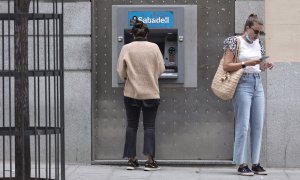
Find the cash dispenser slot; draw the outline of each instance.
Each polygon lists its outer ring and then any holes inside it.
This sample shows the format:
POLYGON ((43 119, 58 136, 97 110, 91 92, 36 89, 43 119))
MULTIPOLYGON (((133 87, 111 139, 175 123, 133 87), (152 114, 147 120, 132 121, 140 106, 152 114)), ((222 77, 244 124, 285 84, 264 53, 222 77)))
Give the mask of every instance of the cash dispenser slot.
POLYGON ((165 66, 166 70, 165 71, 161 76, 160 78, 165 79, 177 79, 178 77, 178 71, 177 66, 165 66))

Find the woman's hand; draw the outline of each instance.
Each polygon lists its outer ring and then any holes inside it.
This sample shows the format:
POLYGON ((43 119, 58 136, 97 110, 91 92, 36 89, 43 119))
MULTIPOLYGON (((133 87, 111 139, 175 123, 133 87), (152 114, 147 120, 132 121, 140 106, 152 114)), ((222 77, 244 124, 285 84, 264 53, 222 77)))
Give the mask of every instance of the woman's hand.
POLYGON ((263 72, 265 69, 270 69, 271 70, 274 66, 272 62, 268 61, 263 61, 265 62, 261 62, 260 64, 260 68, 263 72))
POLYGON ((272 62, 266 61, 268 62, 265 62, 266 69, 267 68, 271 70, 274 66, 272 62))

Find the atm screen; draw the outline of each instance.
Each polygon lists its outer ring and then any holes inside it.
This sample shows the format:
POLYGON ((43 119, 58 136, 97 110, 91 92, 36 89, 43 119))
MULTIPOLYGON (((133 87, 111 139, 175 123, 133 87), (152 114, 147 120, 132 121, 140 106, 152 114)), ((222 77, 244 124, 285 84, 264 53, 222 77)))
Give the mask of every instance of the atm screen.
MULTIPOLYGON (((148 41, 151 42, 156 43, 158 46, 164 58, 165 56, 165 52, 166 40, 168 41, 172 41, 177 42, 177 30, 173 29, 150 29, 150 32, 147 38, 148 41)), ((125 29, 124 32, 124 44, 127 44, 133 41, 133 37, 131 33, 129 32, 132 30, 128 29, 125 29)))

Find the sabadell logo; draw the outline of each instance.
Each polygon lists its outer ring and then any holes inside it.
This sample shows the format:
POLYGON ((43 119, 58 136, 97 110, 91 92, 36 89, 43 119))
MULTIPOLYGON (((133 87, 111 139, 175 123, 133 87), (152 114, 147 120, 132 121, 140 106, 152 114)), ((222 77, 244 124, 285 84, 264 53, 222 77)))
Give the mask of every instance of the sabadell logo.
POLYGON ((159 24, 170 23, 169 17, 163 17, 165 18, 160 17, 156 18, 144 17, 138 17, 138 20, 143 21, 143 23, 150 24, 159 24))

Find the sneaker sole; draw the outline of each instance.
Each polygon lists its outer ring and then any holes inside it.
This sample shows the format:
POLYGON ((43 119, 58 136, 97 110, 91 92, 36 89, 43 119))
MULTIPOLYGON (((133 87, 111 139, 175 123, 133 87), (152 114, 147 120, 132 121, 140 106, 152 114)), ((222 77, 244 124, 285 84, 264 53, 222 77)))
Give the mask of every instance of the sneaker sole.
POLYGON ((161 169, 159 168, 144 168, 144 171, 155 171, 161 169))
POLYGON ((238 175, 245 176, 254 176, 254 175, 253 171, 252 173, 238 173, 238 175))
POLYGON ((267 173, 265 172, 254 172, 254 174, 261 175, 267 175, 267 173))
POLYGON ((128 166, 126 169, 127 170, 134 170, 136 168, 128 166))

